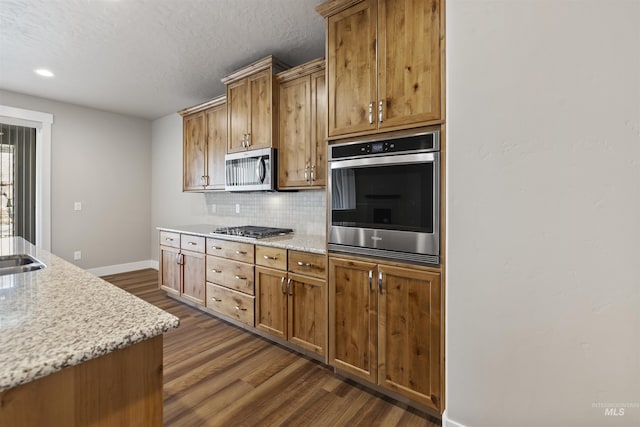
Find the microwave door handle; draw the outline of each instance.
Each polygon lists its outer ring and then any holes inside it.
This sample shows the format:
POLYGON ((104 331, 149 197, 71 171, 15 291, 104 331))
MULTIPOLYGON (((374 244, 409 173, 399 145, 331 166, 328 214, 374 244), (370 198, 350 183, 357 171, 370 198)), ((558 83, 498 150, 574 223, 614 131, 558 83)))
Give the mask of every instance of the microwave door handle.
POLYGON ((266 173, 266 169, 264 159, 262 156, 257 159, 256 168, 256 175, 258 182, 259 183, 263 183, 265 178, 266 173))

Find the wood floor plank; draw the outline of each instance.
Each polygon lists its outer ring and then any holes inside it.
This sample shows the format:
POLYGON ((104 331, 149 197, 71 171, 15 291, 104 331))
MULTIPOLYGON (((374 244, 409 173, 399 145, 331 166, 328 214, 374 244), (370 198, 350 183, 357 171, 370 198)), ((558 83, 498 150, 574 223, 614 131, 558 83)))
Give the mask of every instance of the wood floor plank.
POLYGON ((440 421, 372 391, 356 383, 336 377, 330 369, 322 364, 166 296, 165 292, 158 289, 158 272, 152 268, 138 271, 102 277, 107 281, 179 317, 181 321, 180 327, 164 334, 164 422, 166 426, 302 426, 308 427, 361 426, 414 426, 435 427, 441 425, 440 421))

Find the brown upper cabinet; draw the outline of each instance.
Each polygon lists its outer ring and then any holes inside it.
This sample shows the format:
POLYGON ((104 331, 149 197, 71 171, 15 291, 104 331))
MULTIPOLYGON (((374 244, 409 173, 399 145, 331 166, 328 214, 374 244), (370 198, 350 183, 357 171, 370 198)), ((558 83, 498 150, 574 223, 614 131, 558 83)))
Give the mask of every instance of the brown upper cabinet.
POLYGON ((296 188, 321 187, 326 184, 326 104, 325 65, 324 59, 318 59, 282 72, 277 75, 279 86, 279 149, 278 154, 279 188, 296 188))
POLYGON ((227 119, 226 96, 221 96, 202 104, 179 111, 183 118, 183 191, 222 190, 225 185, 225 174, 224 157, 226 152, 227 134, 227 119))
POLYGON ((277 149, 277 86, 274 81, 274 74, 289 67, 272 56, 268 56, 245 67, 223 78, 222 82, 227 86, 227 117, 228 135, 227 152, 230 153, 253 149, 273 147, 277 149))
POLYGON ((331 0, 320 5, 315 9, 326 18, 327 36, 328 137, 333 138, 348 135, 365 134, 441 123, 444 116, 443 90, 441 65, 443 56, 441 0, 331 0))

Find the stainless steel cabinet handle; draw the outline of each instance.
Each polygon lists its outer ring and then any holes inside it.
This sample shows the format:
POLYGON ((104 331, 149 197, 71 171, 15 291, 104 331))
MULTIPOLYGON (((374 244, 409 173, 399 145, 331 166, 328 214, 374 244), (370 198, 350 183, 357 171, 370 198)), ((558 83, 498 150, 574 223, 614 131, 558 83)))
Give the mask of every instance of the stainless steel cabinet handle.
POLYGON ((248 252, 236 250, 235 253, 239 255, 244 255, 248 252))
POLYGON ((240 280, 246 280, 247 278, 248 277, 244 277, 236 275, 235 276, 234 275, 235 279, 240 280))
POLYGON ((378 106, 378 120, 381 124, 383 121, 383 100, 380 100, 378 106))
POLYGON ((309 263, 305 263, 301 261, 298 261, 297 264, 299 266, 308 268, 312 268, 313 266, 313 264, 309 263))
POLYGON ((288 292, 289 295, 293 295, 293 294, 291 286, 291 278, 289 278, 287 282, 287 286, 288 292))
POLYGON ((216 269, 210 269, 210 271, 217 273, 222 273, 222 270, 216 269))
POLYGON ((384 293, 383 292, 383 273, 381 272, 379 272, 378 277, 378 285, 380 294, 384 293))
POLYGON ((242 308, 239 306, 235 306, 235 309, 239 311, 245 311, 248 309, 246 308, 242 308))
POLYGON ((277 260, 277 256, 272 256, 274 257, 266 255, 265 255, 262 257, 266 260, 277 260))
POLYGON ((215 302, 219 302, 223 301, 221 299, 217 299, 214 297, 210 298, 215 302))
POLYGON ((368 279, 370 291, 373 291, 373 287, 372 282, 373 271, 371 270, 369 270, 368 275, 368 279))
POLYGON ((304 175, 305 181, 307 182, 309 181, 308 174, 309 170, 309 166, 307 166, 309 165, 305 166, 304 175))
POLYGON ((283 294, 286 294, 286 291, 284 287, 285 278, 284 275, 281 279, 281 290, 283 294))
POLYGON ((372 124, 373 124, 373 102, 370 102, 369 105, 369 111, 368 109, 369 115, 369 123, 372 124))

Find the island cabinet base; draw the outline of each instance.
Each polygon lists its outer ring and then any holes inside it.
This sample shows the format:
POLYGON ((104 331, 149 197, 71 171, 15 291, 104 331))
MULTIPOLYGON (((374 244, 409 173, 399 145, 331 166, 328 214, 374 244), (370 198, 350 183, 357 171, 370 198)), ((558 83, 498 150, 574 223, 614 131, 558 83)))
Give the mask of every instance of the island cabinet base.
POLYGON ((65 369, 0 393, 0 426, 7 426, 144 426, 161 426, 163 421, 162 407, 163 403, 162 382, 162 334, 131 346, 65 369))

